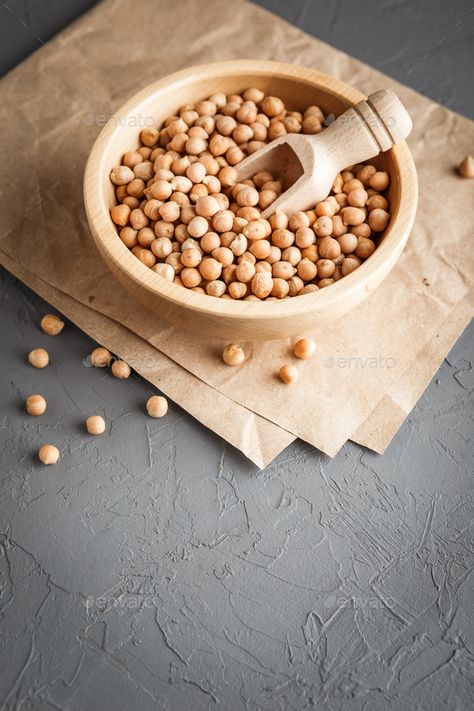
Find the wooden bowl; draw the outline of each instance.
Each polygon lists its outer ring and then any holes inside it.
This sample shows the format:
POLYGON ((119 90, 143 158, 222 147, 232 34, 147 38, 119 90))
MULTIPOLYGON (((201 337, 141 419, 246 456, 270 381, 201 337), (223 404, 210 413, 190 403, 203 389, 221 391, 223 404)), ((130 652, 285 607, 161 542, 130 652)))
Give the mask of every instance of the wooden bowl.
POLYGON ((400 144, 375 160, 376 164, 389 172, 391 179, 389 193, 391 220, 381 242, 372 256, 350 275, 319 291, 278 301, 260 302, 228 300, 200 294, 165 280, 141 263, 121 241, 108 212, 115 203, 114 189, 109 179, 110 168, 120 163, 124 152, 138 147, 138 132, 145 126, 158 125, 182 105, 203 99, 214 93, 238 93, 249 87, 258 87, 266 93, 281 97, 290 110, 303 110, 307 105, 318 104, 326 114, 338 115, 365 97, 361 93, 335 78, 311 69, 270 61, 239 60, 201 65, 174 73, 146 87, 119 108, 100 133, 89 156, 84 177, 84 198, 88 221, 96 244, 110 269, 135 299, 162 318, 203 335, 230 340, 256 340, 277 339, 314 331, 318 324, 335 320, 356 306, 376 288, 392 269, 404 248, 414 221, 417 203, 417 176, 412 156, 406 144, 400 144))

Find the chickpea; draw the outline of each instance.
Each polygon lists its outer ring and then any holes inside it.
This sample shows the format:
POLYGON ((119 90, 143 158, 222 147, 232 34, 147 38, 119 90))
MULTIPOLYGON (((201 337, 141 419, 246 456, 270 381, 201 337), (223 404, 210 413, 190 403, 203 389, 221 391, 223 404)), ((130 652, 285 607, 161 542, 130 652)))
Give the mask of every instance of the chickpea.
POLYGON ((324 288, 333 284, 335 280, 332 278, 324 278, 319 281, 318 285, 320 289, 324 288))
POLYGON ((261 103, 261 108, 264 114, 270 117, 274 117, 278 115, 283 113, 285 109, 283 102, 280 98, 271 96, 266 96, 261 103))
POLYGON ((46 334, 54 336, 58 335, 62 331, 64 327, 64 322, 57 316, 53 314, 48 314, 43 316, 40 323, 42 329, 46 334))
POLYGON ((36 368, 41 369, 45 367, 49 364, 49 355, 45 349, 42 348, 38 348, 31 351, 28 356, 28 360, 31 365, 36 368))
POLYGON ((185 287, 190 288, 195 287, 200 285, 202 278, 200 273, 198 269, 194 268, 190 268, 186 267, 181 271, 180 275, 182 282, 185 287))
POLYGON ((321 257, 333 260, 339 256, 341 252, 341 248, 337 240, 331 237, 323 237, 318 246, 319 253, 321 257))
POLYGON ((240 345, 232 343, 226 346, 222 354, 222 358, 225 364, 231 366, 236 366, 240 365, 244 362, 246 358, 245 353, 240 345))
POLYGON ((279 376, 283 383, 288 384, 294 383, 298 378, 298 370, 295 365, 288 364, 284 364, 286 365, 281 366, 279 370, 279 376))
POLYGON ((291 246, 294 242, 296 236, 290 230, 284 229, 277 229, 272 232, 271 240, 274 246, 278 247, 280 249, 284 249, 291 246))
POLYGON ((222 272, 222 265, 219 261, 212 257, 205 257, 200 263, 198 268, 201 274, 202 278, 208 281, 213 281, 218 280, 222 272))
POLYGON ((349 206, 341 208, 341 214, 343 221, 345 225, 359 225, 363 223, 366 216, 364 210, 360 208, 356 207, 349 206))
POLYGON ((165 397, 156 395, 150 397, 147 402, 146 405, 147 412, 149 416, 154 418, 158 418, 162 417, 166 415, 168 410, 168 402, 165 397))
POLYGON ((377 208, 382 209, 386 211, 388 210, 389 204, 386 198, 381 195, 377 194, 370 197, 366 204, 367 209, 368 207, 369 212, 377 208))
POLYGON ((228 287, 228 291, 231 298, 236 300, 241 299, 247 294, 247 284, 239 281, 232 281, 228 287))
POLYGON ((105 421, 101 416, 97 415, 93 415, 88 417, 86 421, 86 428, 88 433, 96 436, 104 433, 105 429, 105 421))
POLYGON ((330 216, 320 216, 316 221, 313 226, 314 231, 318 237, 326 237, 332 234, 333 225, 332 220, 330 216))
POLYGON ((302 259, 301 252, 298 248, 294 246, 289 246, 291 247, 285 248, 282 252, 282 261, 286 261, 295 267, 302 259))
POLYGON ((59 461, 60 455, 58 448, 53 445, 49 444, 45 444, 39 449, 38 453, 38 457, 41 462, 46 465, 50 465, 55 464, 59 461))
POLYGON ((202 216, 196 216, 192 218, 187 227, 189 234, 193 237, 198 238, 203 236, 207 233, 209 229, 209 225, 207 219, 202 216))
POLYGON ((331 277, 335 269, 335 265, 333 261, 329 259, 320 259, 316 262, 317 272, 318 276, 322 278, 327 278, 331 277))
POLYGON ((357 246, 355 250, 354 249, 355 253, 359 258, 366 259, 372 255, 375 250, 375 246, 374 242, 370 239, 362 237, 358 237, 357 240, 357 246))
POLYGON ((196 203, 196 211, 197 215, 209 218, 216 214, 220 210, 220 206, 218 201, 214 197, 210 196, 204 196, 199 198, 196 203))
POLYGON ((168 281, 173 281, 175 273, 173 266, 167 263, 158 263, 152 267, 152 270, 160 276, 168 281))
POLYGON ((390 214, 386 211, 380 208, 376 208, 371 210, 369 214, 368 221, 370 228, 375 232, 379 232, 385 230, 387 226, 390 219, 390 214))
POLYGON ((230 248, 234 255, 238 257, 244 254, 247 250, 248 245, 248 241, 244 234, 238 234, 233 240, 230 244, 230 248))
POLYGON ((469 179, 474 177, 474 159, 471 155, 467 155, 461 162, 458 168, 459 173, 461 177, 469 179))
POLYGON ((366 223, 361 223, 363 224, 351 227, 351 233, 355 235, 357 237, 370 237, 372 233, 370 226, 366 223))
POLYGON ((379 191, 383 191, 387 189, 389 185, 390 180, 388 172, 383 171, 378 171, 373 173, 369 179, 369 184, 372 189, 379 191))
POLYGON ((305 281, 309 281, 315 278, 317 274, 317 266, 313 262, 306 258, 304 258, 297 264, 297 272, 299 277, 305 281))
POLYGON ((356 256, 351 255, 345 258, 341 266, 342 276, 346 276, 352 272, 360 266, 360 260, 356 256))
POLYGON ((112 373, 116 378, 121 379, 126 379, 130 376, 131 372, 131 368, 125 361, 118 359, 113 362, 111 368, 112 373))
POLYGON ((361 208, 364 207, 368 199, 368 193, 362 188, 357 188, 352 190, 347 194, 348 202, 349 206, 357 207, 361 208))
POLYGON ((281 299, 287 296, 289 292, 289 287, 288 283, 285 279, 279 278, 273 278, 273 285, 271 293, 271 296, 281 299))
POLYGON ((246 259, 239 263, 235 271, 235 276, 238 281, 244 283, 250 282, 253 278, 256 272, 255 265, 246 259))
POLYGON ((117 225, 122 227, 126 226, 129 220, 131 214, 131 210, 129 206, 125 204, 120 204, 112 207, 110 211, 111 218, 113 222, 117 225))
POLYGON ((368 188, 370 179, 376 172, 375 166, 368 164, 369 165, 364 165, 356 171, 356 177, 362 184, 364 188, 368 188))
POLYGON ((316 350, 316 345, 313 339, 304 337, 298 340, 295 344, 293 350, 294 355, 298 358, 304 360, 310 359, 314 354, 316 350))
POLYGON ((303 249, 315 243, 315 234, 313 230, 309 227, 301 227, 296 230, 295 238, 295 242, 298 248, 303 249))
POLYGON ((303 295, 309 293, 319 290, 319 288, 316 284, 312 283, 304 286, 299 293, 299 295, 303 295))
POLYGON ((152 233, 153 237, 153 241, 151 243, 150 248, 153 253, 157 258, 161 259, 165 259, 168 255, 172 253, 173 249, 171 240, 167 237, 160 237, 155 239, 154 233, 152 233))
POLYGON ((272 269, 272 276, 275 278, 281 278, 287 280, 296 274, 296 269, 293 265, 288 262, 284 261, 280 261, 273 264, 272 269))
POLYGON ((130 223, 133 228, 139 230, 142 228, 148 226, 149 220, 141 209, 133 209, 130 214, 130 223))
POLYGON ((218 280, 212 280, 207 283, 205 289, 206 293, 211 296, 217 297, 221 297, 225 294, 226 290, 226 286, 225 282, 218 280))
POLYGON ((227 247, 219 247, 211 252, 212 256, 215 259, 225 267, 231 265, 234 259, 234 256, 231 250, 227 247))
POLYGON ((273 279, 271 274, 266 272, 257 272, 251 282, 251 290, 254 295, 261 299, 265 298, 270 295, 273 288, 273 279))
POLYGON ((358 239, 355 234, 347 232, 336 239, 339 244, 341 250, 345 255, 354 252, 357 247, 358 239))
POLYGON ((111 352, 107 349, 103 347, 98 347, 93 350, 90 356, 91 363, 93 367, 106 367, 110 365, 113 357, 111 352))
POLYGON ((129 183, 133 180, 135 176, 134 171, 129 167, 124 165, 122 166, 118 166, 112 169, 110 176, 111 181, 116 185, 125 185, 129 183))
POLYGON ((154 266, 156 262, 156 258, 152 251, 144 248, 140 248, 135 252, 135 256, 146 266, 150 268, 154 266))
POLYGON ((237 180, 237 173, 236 169, 231 166, 226 166, 220 169, 218 174, 218 178, 223 188, 227 188, 231 187, 236 184, 237 180))
POLYGON ((212 221, 212 225, 214 230, 218 233, 226 232, 232 230, 233 225, 234 221, 234 217, 233 213, 229 210, 221 210, 213 216, 212 221))
POLYGON ((266 240, 257 240, 259 241, 252 242, 249 247, 250 252, 259 260, 265 259, 269 256, 271 248, 270 242, 266 240))
POLYGON ((38 394, 34 394, 27 397, 26 402, 26 410, 29 415, 36 416, 41 416, 46 410, 47 405, 44 397, 38 394))

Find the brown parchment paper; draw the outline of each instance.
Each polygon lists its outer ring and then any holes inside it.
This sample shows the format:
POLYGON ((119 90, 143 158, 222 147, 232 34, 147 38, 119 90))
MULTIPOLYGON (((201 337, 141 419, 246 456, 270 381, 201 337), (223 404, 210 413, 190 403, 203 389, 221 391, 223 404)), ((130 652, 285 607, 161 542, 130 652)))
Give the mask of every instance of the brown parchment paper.
MULTIPOLYGON (((49 284, 109 317, 116 318, 221 393, 333 455, 362 424, 400 380, 466 294, 472 279, 472 249, 465 249, 474 210, 469 182, 460 180, 452 170, 453 157, 466 153, 474 138, 473 124, 349 57, 313 39, 262 10, 245 3, 212 2, 205 6, 186 0, 174 8, 160 5, 156 15, 162 36, 174 38, 166 45, 148 41, 144 32, 154 4, 143 0, 128 5, 107 0, 2 81, 3 96, 16 104, 16 121, 2 120, 3 135, 9 138, 4 164, 4 194, 7 198, 6 233, 0 243, 3 251, 49 284), (162 74, 194 62, 246 56, 280 59, 313 66, 338 76, 366 92, 382 87, 394 87, 414 118, 415 130, 410 140, 420 174, 421 203, 416 228, 402 259, 385 283, 357 310, 331 328, 317 329, 318 358, 302 365, 298 385, 283 389, 272 374, 288 355, 288 343, 247 346, 250 356, 245 368, 235 372, 216 364, 216 344, 179 332, 132 304, 107 271, 93 247, 82 210, 80 181, 85 157, 105 115, 131 93, 162 74), (127 46, 127 52, 117 55, 116 46, 127 46), (29 138, 28 151, 24 147, 25 135, 29 138)), ((378 410, 378 432, 373 437, 375 450, 384 447, 394 434, 393 417, 385 429, 383 419, 387 409, 378 410)), ((412 390, 411 407, 420 393, 420 382, 412 390)), ((364 443, 371 447, 371 435, 367 431, 364 443)))

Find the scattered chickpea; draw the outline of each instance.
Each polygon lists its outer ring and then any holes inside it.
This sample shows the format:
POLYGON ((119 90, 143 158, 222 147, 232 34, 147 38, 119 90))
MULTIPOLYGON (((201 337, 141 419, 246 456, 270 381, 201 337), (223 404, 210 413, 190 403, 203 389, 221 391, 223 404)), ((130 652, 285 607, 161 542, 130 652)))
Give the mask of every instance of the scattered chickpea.
POLYGON ((34 394, 27 397, 26 402, 26 409, 28 414, 34 416, 41 416, 46 410, 46 401, 43 396, 38 394, 34 394))
POLYGON ((460 174, 463 178, 474 178, 474 159, 471 155, 467 155, 462 161, 459 166, 458 170, 460 174))
POLYGON ((45 444, 39 449, 38 453, 38 457, 43 464, 47 465, 56 464, 60 458, 60 454, 58 448, 53 445, 49 444, 45 444))
POLYGON ((131 369, 129 365, 124 361, 119 359, 113 362, 111 368, 112 373, 116 378, 121 379, 127 379, 131 374, 131 369))
POLYGON ((88 433, 94 435, 94 436, 99 435, 104 433, 105 429, 105 421, 101 416, 97 415, 93 415, 88 417, 86 421, 86 428, 88 433))
POLYGON ((288 364, 284 364, 279 370, 279 376, 282 381, 286 384, 290 384, 294 382, 298 379, 298 370, 295 365, 288 364))
POLYGON ((313 339, 304 337, 300 339, 295 343, 293 351, 294 355, 298 358, 304 360, 310 359, 314 354, 316 350, 316 345, 313 339))
POLYGON ((40 323, 42 329, 46 334, 54 336, 60 333, 64 327, 64 322, 57 316, 53 314, 48 314, 43 316, 40 323))
POLYGON ((163 417, 167 413, 168 409, 168 402, 165 397, 156 395, 149 398, 146 404, 147 411, 149 416, 155 418, 163 417))
POLYGON ((49 363, 49 354, 44 348, 38 348, 31 351, 28 356, 29 363, 34 367, 40 369, 46 367, 49 363))
POLYGON ((225 348, 222 354, 222 358, 225 363, 230 366, 236 366, 240 365, 245 361, 246 357, 244 352, 240 345, 236 344, 228 344, 225 348))
POLYGON ((112 360, 112 356, 111 352, 107 349, 103 347, 98 347, 92 351, 90 358, 91 358, 91 363, 93 367, 104 367, 109 366, 112 360))

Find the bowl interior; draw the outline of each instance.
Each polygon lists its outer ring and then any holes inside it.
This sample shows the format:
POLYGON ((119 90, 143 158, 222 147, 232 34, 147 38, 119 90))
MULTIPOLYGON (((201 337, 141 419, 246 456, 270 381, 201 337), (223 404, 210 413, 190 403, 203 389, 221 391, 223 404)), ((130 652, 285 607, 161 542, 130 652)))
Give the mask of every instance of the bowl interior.
MULTIPOLYGON (((193 103, 207 98, 214 93, 240 93, 251 86, 280 97, 288 109, 294 111, 302 111, 310 105, 318 105, 329 118, 336 118, 354 103, 364 97, 355 90, 348 91, 354 97, 342 96, 328 86, 316 85, 297 77, 275 76, 253 72, 245 76, 240 75, 230 75, 217 78, 212 81, 205 77, 184 81, 177 92, 176 86, 164 87, 157 93, 152 93, 129 111, 117 113, 115 118, 118 123, 118 129, 113 140, 108 143, 104 156, 107 168, 104 174, 103 191, 109 208, 115 204, 114 188, 108 177, 111 168, 120 163, 124 152, 139 147, 138 134, 142 128, 161 125, 166 118, 176 113, 184 103, 193 103)), ((389 172, 391 181, 388 193, 392 211, 396 206, 398 172, 392 151, 390 151, 371 160, 378 168, 389 172)))

